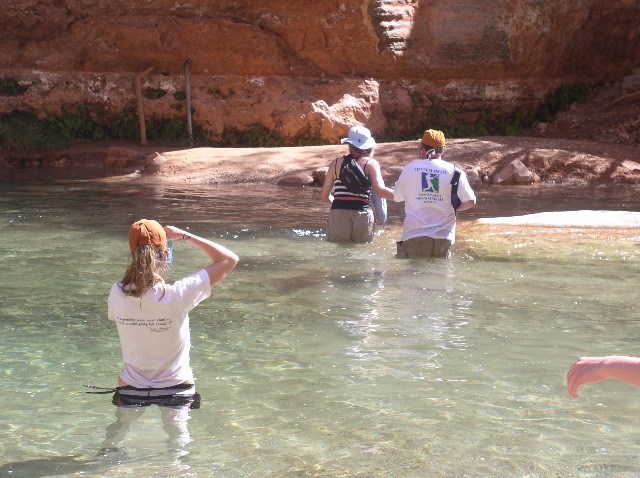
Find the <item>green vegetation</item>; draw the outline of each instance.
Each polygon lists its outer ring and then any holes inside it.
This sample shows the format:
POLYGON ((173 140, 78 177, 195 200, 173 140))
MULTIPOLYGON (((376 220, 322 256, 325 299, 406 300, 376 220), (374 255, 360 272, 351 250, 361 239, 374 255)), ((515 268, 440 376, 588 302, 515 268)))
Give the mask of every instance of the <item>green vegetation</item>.
POLYGON ((50 120, 39 120, 34 114, 25 112, 16 112, 9 115, 0 116, 0 145, 10 151, 20 153, 28 153, 38 151, 47 151, 64 147, 65 143, 65 139, 54 122, 50 120))
POLYGON ((440 129, 448 136, 455 137, 509 136, 515 136, 524 134, 527 124, 524 111, 520 109, 515 110, 511 115, 504 117, 498 117, 490 110, 486 109, 478 111, 478 118, 474 121, 458 121, 456 115, 449 111, 445 110, 440 106, 440 102, 436 100, 427 114, 425 122, 423 125, 422 131, 427 128, 440 129))
POLYGON ((573 103, 582 103, 586 101, 590 95, 591 89, 586 83, 578 83, 571 85, 563 86, 550 95, 545 103, 539 107, 535 115, 535 120, 543 122, 550 122, 558 112, 568 110, 573 103))
POLYGON ((188 140, 188 136, 186 120, 182 118, 175 118, 168 120, 147 122, 146 125, 147 137, 153 141, 159 141, 170 144, 186 145, 188 140))
POLYGON ((259 123, 255 123, 246 130, 241 131, 236 128, 227 128, 223 131, 221 140, 216 142, 216 146, 223 147, 283 147, 293 144, 296 146, 314 146, 328 144, 318 132, 304 132, 293 138, 283 138, 273 131, 259 123))
POLYGON ((330 144, 325 140, 324 140, 320 133, 316 131, 316 133, 308 135, 301 136, 295 141, 295 145, 300 147, 309 146, 316 146, 330 144))
POLYGON ((162 97, 165 96, 167 92, 161 89, 146 89, 143 91, 143 95, 147 98, 152 99, 157 99, 162 97))
MULTIPOLYGON (((508 117, 497 118, 491 110, 482 110, 473 114, 474 120, 464 119, 471 117, 469 113, 458 114, 454 111, 443 107, 440 99, 436 97, 431 97, 431 105, 418 123, 417 127, 408 133, 399 133, 397 125, 397 121, 392 118, 388 123, 388 128, 384 135, 384 141, 403 141, 420 137, 425 129, 437 129, 443 131, 447 137, 511 136, 524 134, 527 124, 524 111, 520 109, 515 111, 508 117)), ((426 109, 424 102, 415 94, 412 98, 413 104, 414 117, 420 117, 419 113, 426 109)))
POLYGON ((242 138, 245 144, 246 143, 248 147, 281 147, 285 144, 283 139, 275 133, 260 123, 255 123, 242 133, 242 138))
MULTIPOLYGON (((132 106, 113 119, 112 124, 109 130, 110 134, 110 137, 122 140, 140 141, 140 131, 139 122, 135 110, 132 106)), ((146 121, 145 126, 146 128, 147 122, 146 121)))
POLYGON ((186 99, 186 92, 183 90, 179 90, 181 91, 176 91, 173 96, 174 96, 174 99, 178 101, 182 101, 186 99))
POLYGON ((92 118, 92 114, 100 118, 104 114, 102 110, 88 108, 86 105, 78 105, 72 109, 68 108, 64 109, 60 118, 51 117, 46 120, 51 122, 65 141, 69 141, 78 138, 85 138, 97 140, 104 139, 109 136, 108 128, 103 125, 98 123, 92 118))
MULTIPOLYGON (((63 110, 60 117, 39 118, 34 112, 15 111, 9 114, 0 115, 0 147, 12 152, 25 153, 56 150, 70 146, 74 141, 84 139, 98 140, 113 139, 132 141, 140 141, 140 132, 137 115, 133 106, 116 116, 108 116, 103 107, 91 107, 84 104, 63 110)), ((285 140, 261 124, 257 123, 244 131, 233 129, 224 130, 222 141, 213 143, 199 125, 193 125, 193 140, 195 146, 268 147, 280 147, 285 145, 285 140)), ((150 142, 180 146, 186 146, 189 141, 185 118, 176 117, 172 119, 160 120, 147 120, 145 124, 147 137, 150 142)), ((302 138, 298 141, 300 145, 322 144, 322 140, 318 134, 309 138, 302 138)))
POLYGON ((223 99, 226 99, 235 94, 235 92, 233 89, 229 89, 227 93, 226 94, 220 89, 216 87, 212 87, 207 90, 208 94, 215 97, 223 99))
POLYGON ((75 109, 64 109, 60 117, 51 116, 41 119, 34 112, 17 111, 0 116, 0 145, 10 151, 24 153, 55 150, 67 147, 72 141, 80 139, 90 139, 97 140, 110 138, 129 139, 131 129, 127 128, 126 133, 122 125, 127 123, 127 118, 125 114, 115 119, 111 128, 96 121, 92 116, 99 117, 103 115, 101 111, 89 108, 84 105, 78 105, 75 109))
MULTIPOLYGON (((9 114, 0 115, 0 146, 9 151, 20 153, 26 153, 57 150, 70 146, 75 140, 88 139, 94 140, 115 139, 133 141, 140 141, 140 131, 137 116, 133 107, 115 116, 107 117, 102 107, 91 107, 84 105, 78 105, 64 110, 59 118, 51 116, 41 119, 34 112, 15 111, 9 114)), ((179 146, 188 145, 188 135, 185 119, 177 117, 169 120, 149 120, 145 123, 148 141, 179 146)), ((202 146, 213 144, 199 126, 193 126, 194 144, 202 146)))
MULTIPOLYGON (((49 116, 41 119, 34 112, 16 111, 0 116, 0 146, 7 150, 22 153, 57 150, 68 146, 74 141, 84 139, 98 140, 111 139, 140 141, 140 132, 137 115, 133 106, 116 115, 107 113, 104 105, 88 105, 81 104, 64 109, 59 117, 49 116)), ((441 129, 447 137, 515 136, 524 134, 526 128, 534 121, 550 121, 556 113, 568 109, 574 102, 584 102, 591 92, 588 85, 581 83, 560 88, 548 97, 547 101, 532 115, 519 108, 508 116, 498 117, 489 109, 473 113, 459 113, 442 105, 442 101, 436 97, 430 98, 430 105, 419 95, 413 95, 413 118, 421 118, 412 131, 400 131, 398 120, 392 117, 388 121, 388 128, 380 141, 398 141, 413 140, 421 136, 426 128, 441 129)), ((284 138, 260 123, 255 123, 242 132, 234 128, 225 129, 220 140, 213 143, 199 125, 193 125, 193 145, 202 146, 253 147, 280 147, 292 144, 299 146, 321 145, 326 143, 317 131, 304 131, 294 138, 284 138)), ((171 119, 146 121, 147 139, 152 142, 180 146, 189 144, 185 118, 180 115, 171 119)), ((20 85, 12 79, 0 80, 0 94, 22 94, 30 86, 20 85)), ((208 93, 225 98, 233 92, 224 95, 219 89, 210 89, 208 93)), ((147 94, 154 91, 155 98, 167 94, 163 90, 147 90, 147 94)), ((182 101, 184 92, 180 90, 173 95, 177 101, 182 101)), ((170 105, 177 113, 183 109, 181 103, 170 105)))
POLYGON ((527 113, 522 109, 517 109, 507 116, 498 117, 490 110, 485 109, 475 113, 471 120, 472 113, 458 113, 451 109, 443 107, 440 99, 436 97, 430 98, 431 102, 426 114, 422 113, 428 107, 418 94, 412 96, 413 107, 412 116, 421 119, 414 130, 407 133, 400 133, 396 121, 392 117, 388 123, 388 128, 384 135, 384 141, 401 141, 420 137, 425 129, 429 128, 442 130, 447 137, 515 136, 523 135, 528 127, 535 121, 550 122, 558 112, 567 110, 573 103, 587 101, 591 90, 585 82, 572 85, 563 86, 548 97, 547 101, 538 108, 535 114, 527 113))
POLYGON ((30 85, 23 85, 19 84, 16 80, 9 78, 0 80, 0 94, 3 95, 15 96, 23 94, 29 89, 30 85))

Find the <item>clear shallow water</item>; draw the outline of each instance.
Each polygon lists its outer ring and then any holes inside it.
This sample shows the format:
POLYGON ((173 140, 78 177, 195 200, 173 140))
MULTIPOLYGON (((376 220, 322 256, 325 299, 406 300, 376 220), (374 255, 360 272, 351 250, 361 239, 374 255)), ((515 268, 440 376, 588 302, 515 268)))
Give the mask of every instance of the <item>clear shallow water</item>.
MULTIPOLYGON (((640 210, 637 189, 534 187, 481 189, 479 206, 460 218, 458 241, 451 261, 399 261, 393 258, 402 218, 394 204, 391 221, 369 246, 337 246, 323 241, 326 208, 318 201, 319 191, 259 186, 128 186, 89 180, 68 181, 35 179, 0 183, 0 327, 3 368, 0 438, 0 476, 108 476, 334 477, 639 476, 639 389, 611 382, 584 387, 577 402, 565 393, 565 372, 580 355, 640 354, 637 311, 640 238, 614 232, 604 239, 495 237, 465 219, 546 211, 580 209, 640 210), (165 431, 161 409, 152 406, 126 430, 118 451, 99 453, 116 413, 108 395, 85 395, 82 385, 113 386, 121 365, 117 331, 106 318, 106 298, 111 284, 120 279, 126 265, 128 226, 140 217, 152 217, 221 241, 242 257, 238 267, 192 315, 192 361, 202 399, 201 409, 190 412, 188 423, 174 417, 165 431)), ((201 253, 177 243, 169 281, 205 265, 201 253)))

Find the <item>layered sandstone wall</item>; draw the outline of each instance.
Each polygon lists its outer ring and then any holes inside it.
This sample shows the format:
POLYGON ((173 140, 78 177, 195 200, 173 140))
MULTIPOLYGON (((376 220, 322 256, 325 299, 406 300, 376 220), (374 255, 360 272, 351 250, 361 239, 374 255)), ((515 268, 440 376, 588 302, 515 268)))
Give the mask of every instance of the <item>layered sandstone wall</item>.
POLYGON ((327 1, 189 0, 5 0, 0 11, 0 79, 14 79, 29 87, 25 94, 0 97, 0 114, 30 108, 43 115, 58 114, 66 105, 85 104, 103 107, 106 112, 116 114, 135 105, 134 78, 145 69, 152 68, 142 87, 167 91, 161 99, 145 99, 146 116, 161 119, 184 115, 185 99, 173 93, 185 91, 185 61, 190 61, 193 120, 216 138, 229 128, 243 130, 258 122, 289 139, 318 133, 330 142, 342 137, 350 125, 363 122, 379 135, 389 126, 407 132, 420 123, 434 98, 473 119, 484 108, 502 115, 520 107, 530 111, 560 85, 578 82, 599 83, 618 78, 640 64, 640 2, 636 0, 492 0, 347 0, 327 1))

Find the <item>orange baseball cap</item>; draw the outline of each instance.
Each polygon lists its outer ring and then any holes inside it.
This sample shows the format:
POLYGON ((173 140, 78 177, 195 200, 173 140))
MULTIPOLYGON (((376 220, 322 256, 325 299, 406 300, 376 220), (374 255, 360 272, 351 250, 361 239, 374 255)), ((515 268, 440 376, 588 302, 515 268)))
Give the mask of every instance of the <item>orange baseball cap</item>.
POLYGON ((445 146, 445 137, 443 132, 441 131, 429 129, 430 130, 426 130, 423 136, 422 141, 425 145, 441 148, 445 146))
POLYGON ((141 219, 132 225, 129 231, 129 243, 132 255, 139 245, 152 244, 157 250, 164 250, 167 246, 167 240, 166 233, 163 227, 155 220, 141 219))

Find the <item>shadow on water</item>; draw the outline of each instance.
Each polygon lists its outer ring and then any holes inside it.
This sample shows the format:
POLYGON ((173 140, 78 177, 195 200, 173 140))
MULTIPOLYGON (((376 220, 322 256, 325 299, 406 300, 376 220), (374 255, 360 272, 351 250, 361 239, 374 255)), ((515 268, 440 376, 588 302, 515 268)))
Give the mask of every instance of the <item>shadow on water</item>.
POLYGON ((52 476, 64 476, 77 473, 90 476, 94 473, 106 473, 110 469, 124 464, 136 466, 144 466, 145 461, 153 457, 148 455, 143 458, 132 459, 124 451, 115 448, 107 450, 102 450, 93 458, 85 458, 80 454, 44 457, 28 460, 6 463, 0 466, 0 477, 23 478, 42 478, 52 476))
POLYGON ((66 475, 81 472, 89 472, 104 468, 95 460, 80 459, 81 455, 69 455, 34 459, 10 463, 6 463, 0 467, 0 476, 6 477, 23 478, 41 478, 49 476, 66 475))

